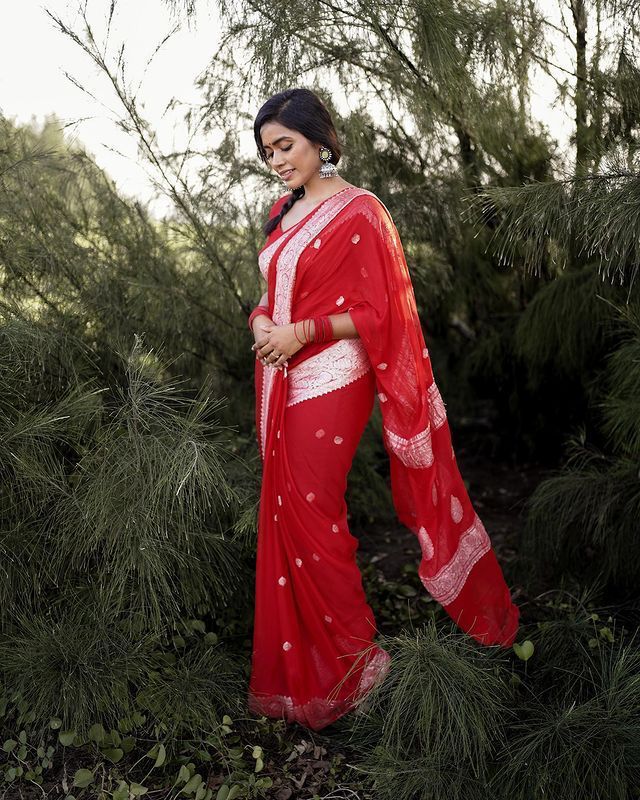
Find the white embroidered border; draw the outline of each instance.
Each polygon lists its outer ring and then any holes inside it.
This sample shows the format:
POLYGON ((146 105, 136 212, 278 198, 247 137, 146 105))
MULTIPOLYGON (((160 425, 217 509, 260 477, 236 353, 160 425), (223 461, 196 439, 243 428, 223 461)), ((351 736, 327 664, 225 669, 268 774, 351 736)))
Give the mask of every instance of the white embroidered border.
POLYGON ((265 280, 268 280, 268 275, 269 265, 273 254, 277 248, 281 245, 283 241, 282 237, 278 237, 278 238, 258 254, 258 259, 259 269, 265 280))
POLYGON ((389 448, 402 462, 405 466, 413 468, 421 468, 430 466, 434 460, 431 441, 431 435, 430 424, 421 432, 410 438, 404 438, 385 427, 384 430, 385 439, 389 448))
POLYGON ((446 421, 446 414, 445 405, 435 381, 428 387, 427 393, 430 406, 430 415, 434 428, 438 428, 446 421))
POLYGON ((295 721, 305 725, 311 720, 320 725, 329 724, 339 717, 357 707, 369 692, 384 681, 390 670, 392 660, 390 653, 382 648, 378 648, 378 651, 363 668, 356 689, 349 697, 342 699, 332 699, 320 697, 313 697, 305 703, 296 704, 291 696, 281 695, 255 695, 249 690, 248 695, 248 708, 251 713, 273 717, 281 717, 290 722, 295 721))
MULTIPOLYGON (((357 196, 373 194, 366 189, 350 188, 342 190, 322 204, 313 216, 293 233, 279 254, 277 263, 273 318, 276 325, 288 324, 291 320, 291 303, 298 259, 306 246, 315 238, 331 219, 335 216, 357 196)), ((266 426, 274 375, 276 369, 268 367, 264 369, 261 417, 261 437, 263 457, 266 449, 266 426)), ((262 253, 262 261, 260 268, 268 271, 269 260, 276 247, 281 241, 280 237, 262 253)))
POLYGON ((462 534, 457 548, 451 560, 441 568, 433 577, 421 579, 431 596, 444 606, 454 601, 460 592, 473 566, 491 547, 490 539, 479 517, 475 514, 471 526, 462 534))
POLYGON ((266 430, 268 415, 269 403, 273 381, 275 377, 275 368, 271 367, 263 367, 263 377, 261 405, 260 424, 260 435, 262 450, 262 458, 266 459, 266 430))
POLYGON ((372 368, 366 350, 360 339, 341 339, 288 371, 289 391, 287 407, 344 387, 367 373, 372 368))
POLYGON ((359 195, 369 193, 365 190, 356 189, 341 191, 321 205, 318 210, 286 243, 278 257, 273 320, 278 325, 290 324, 291 318, 291 303, 298 259, 304 249, 321 231, 331 219, 359 195))

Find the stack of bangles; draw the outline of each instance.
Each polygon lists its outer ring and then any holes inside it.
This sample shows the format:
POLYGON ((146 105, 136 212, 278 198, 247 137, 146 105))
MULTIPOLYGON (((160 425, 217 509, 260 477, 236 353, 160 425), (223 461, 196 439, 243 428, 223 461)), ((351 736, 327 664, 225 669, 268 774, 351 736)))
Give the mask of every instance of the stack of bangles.
MULTIPOLYGON (((328 315, 322 315, 299 321, 294 324, 294 334, 298 342, 303 345, 310 342, 319 343, 333 340, 334 335, 331 320, 328 315), (302 325, 303 340, 298 336, 297 329, 298 324, 302 325)), ((255 317, 262 315, 269 316, 269 308, 263 305, 259 305, 254 308, 249 317, 248 324, 251 331, 255 317)))
POLYGON ((303 345, 311 341, 318 343, 329 341, 333 339, 333 328, 330 318, 326 315, 322 315, 299 321, 294 324, 294 334, 297 340, 303 345), (301 323, 304 340, 299 339, 297 332, 297 325, 301 323))

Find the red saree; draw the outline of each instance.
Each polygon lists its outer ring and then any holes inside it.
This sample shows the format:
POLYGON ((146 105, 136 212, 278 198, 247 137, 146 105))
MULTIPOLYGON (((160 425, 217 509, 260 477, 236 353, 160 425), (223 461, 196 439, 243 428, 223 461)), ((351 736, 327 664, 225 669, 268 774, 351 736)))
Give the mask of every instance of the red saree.
MULTIPOLYGON (((487 534, 470 501, 456 463, 444 405, 434 379, 417 312, 414 294, 400 239, 388 210, 373 193, 350 186, 329 198, 284 233, 278 225, 258 256, 260 268, 268 283, 268 308, 277 326, 316 315, 349 311, 360 337, 307 345, 290 358, 287 369, 277 370, 255 361, 256 423, 263 467, 257 551, 254 637, 248 701, 251 712, 298 722, 317 731, 352 709, 390 668, 388 653, 374 643, 375 622, 354 557, 359 541, 349 533, 344 496, 349 468, 377 394, 382 414, 385 446, 389 455, 394 506, 401 522, 415 533, 421 546, 420 580, 460 627, 480 643, 510 646, 516 637, 519 618, 487 534)), ((271 210, 276 214, 286 195, 271 210)))

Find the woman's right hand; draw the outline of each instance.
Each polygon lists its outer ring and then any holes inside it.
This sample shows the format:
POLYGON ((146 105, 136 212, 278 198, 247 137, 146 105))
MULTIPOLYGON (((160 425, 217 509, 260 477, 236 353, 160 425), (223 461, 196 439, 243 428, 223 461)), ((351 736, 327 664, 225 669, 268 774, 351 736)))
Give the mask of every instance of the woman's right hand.
MULTIPOLYGON (((272 364, 266 357, 262 357, 258 351, 268 342, 268 338, 260 326, 265 325, 274 325, 273 320, 265 315, 259 315, 254 320, 252 325, 254 336, 254 345, 252 345, 252 349, 256 352, 256 357, 263 366, 271 366, 272 364)), ((283 367, 277 367, 280 369, 283 367)))

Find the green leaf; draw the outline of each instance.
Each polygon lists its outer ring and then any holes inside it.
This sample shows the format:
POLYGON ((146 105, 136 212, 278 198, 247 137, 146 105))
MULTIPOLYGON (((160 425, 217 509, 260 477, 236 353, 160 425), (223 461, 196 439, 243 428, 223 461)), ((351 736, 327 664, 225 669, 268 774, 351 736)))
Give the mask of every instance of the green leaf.
POLYGON ((106 736, 106 732, 104 728, 100 723, 95 723, 97 724, 92 725, 88 732, 89 739, 97 743, 103 742, 106 736))
POLYGON ((16 747, 18 743, 15 739, 9 739, 4 742, 2 749, 6 752, 8 753, 10 752, 16 747))
POLYGON ((193 631, 197 631, 204 634, 206 631, 206 627, 204 621, 195 619, 190 621, 190 625, 193 631))
POLYGON ((614 642, 614 635, 609 627, 603 627, 599 629, 600 635, 605 639, 612 643, 614 642))
POLYGON ((80 769, 76 771, 74 776, 73 785, 79 788, 85 788, 89 786, 94 780, 94 775, 90 770, 86 769, 80 769))
POLYGON ((259 772, 263 769, 264 765, 263 760, 262 758, 258 758, 257 757, 254 772, 259 772))
POLYGON ((158 749, 157 757, 154 764, 154 768, 161 767, 165 763, 166 757, 166 750, 164 744, 160 743, 158 749))
POLYGON ((104 750, 103 753, 107 759, 113 763, 117 763, 122 759, 124 755, 124 751, 120 748, 109 748, 111 749, 104 750))
POLYGON ((182 765, 179 771, 177 781, 183 781, 185 782, 189 780, 191 776, 190 772, 186 765, 182 765))
POLYGON ((231 717, 230 716, 225 714, 223 717, 222 722, 224 725, 231 726, 233 725, 233 721, 231 717))
POLYGON ((252 756, 255 759, 262 757, 263 753, 262 747, 257 745, 253 747, 252 756))
POLYGON ((61 731, 58 736, 58 739, 61 744, 66 747, 71 745, 75 739, 76 733, 75 731, 61 731))
POLYGON ((20 743, 25 744, 26 744, 27 738, 26 732, 25 730, 21 730, 19 734, 19 739, 20 743))
POLYGON ((229 785, 223 784, 219 789, 216 796, 216 800, 228 800, 229 790, 229 785))
POLYGON ((197 789, 195 795, 195 800, 203 800, 207 793, 207 787, 205 783, 202 783, 197 789))
POLYGON ((131 783, 130 790, 131 794, 135 797, 143 795, 148 792, 148 788, 138 783, 131 783))
POLYGON ((181 790, 185 794, 190 794, 194 793, 203 781, 202 776, 198 773, 194 774, 181 790))
POLYGON ((113 792, 112 796, 112 800, 129 800, 129 785, 125 782, 121 781, 119 787, 113 792))
POLYGON ((227 800, 235 800, 236 796, 237 798, 241 791, 241 786, 238 784, 233 784, 235 785, 231 787, 227 800))
POLYGON ((526 662, 533 654, 534 650, 533 642, 529 640, 525 640, 522 644, 514 643, 513 648, 517 656, 522 660, 526 662))

